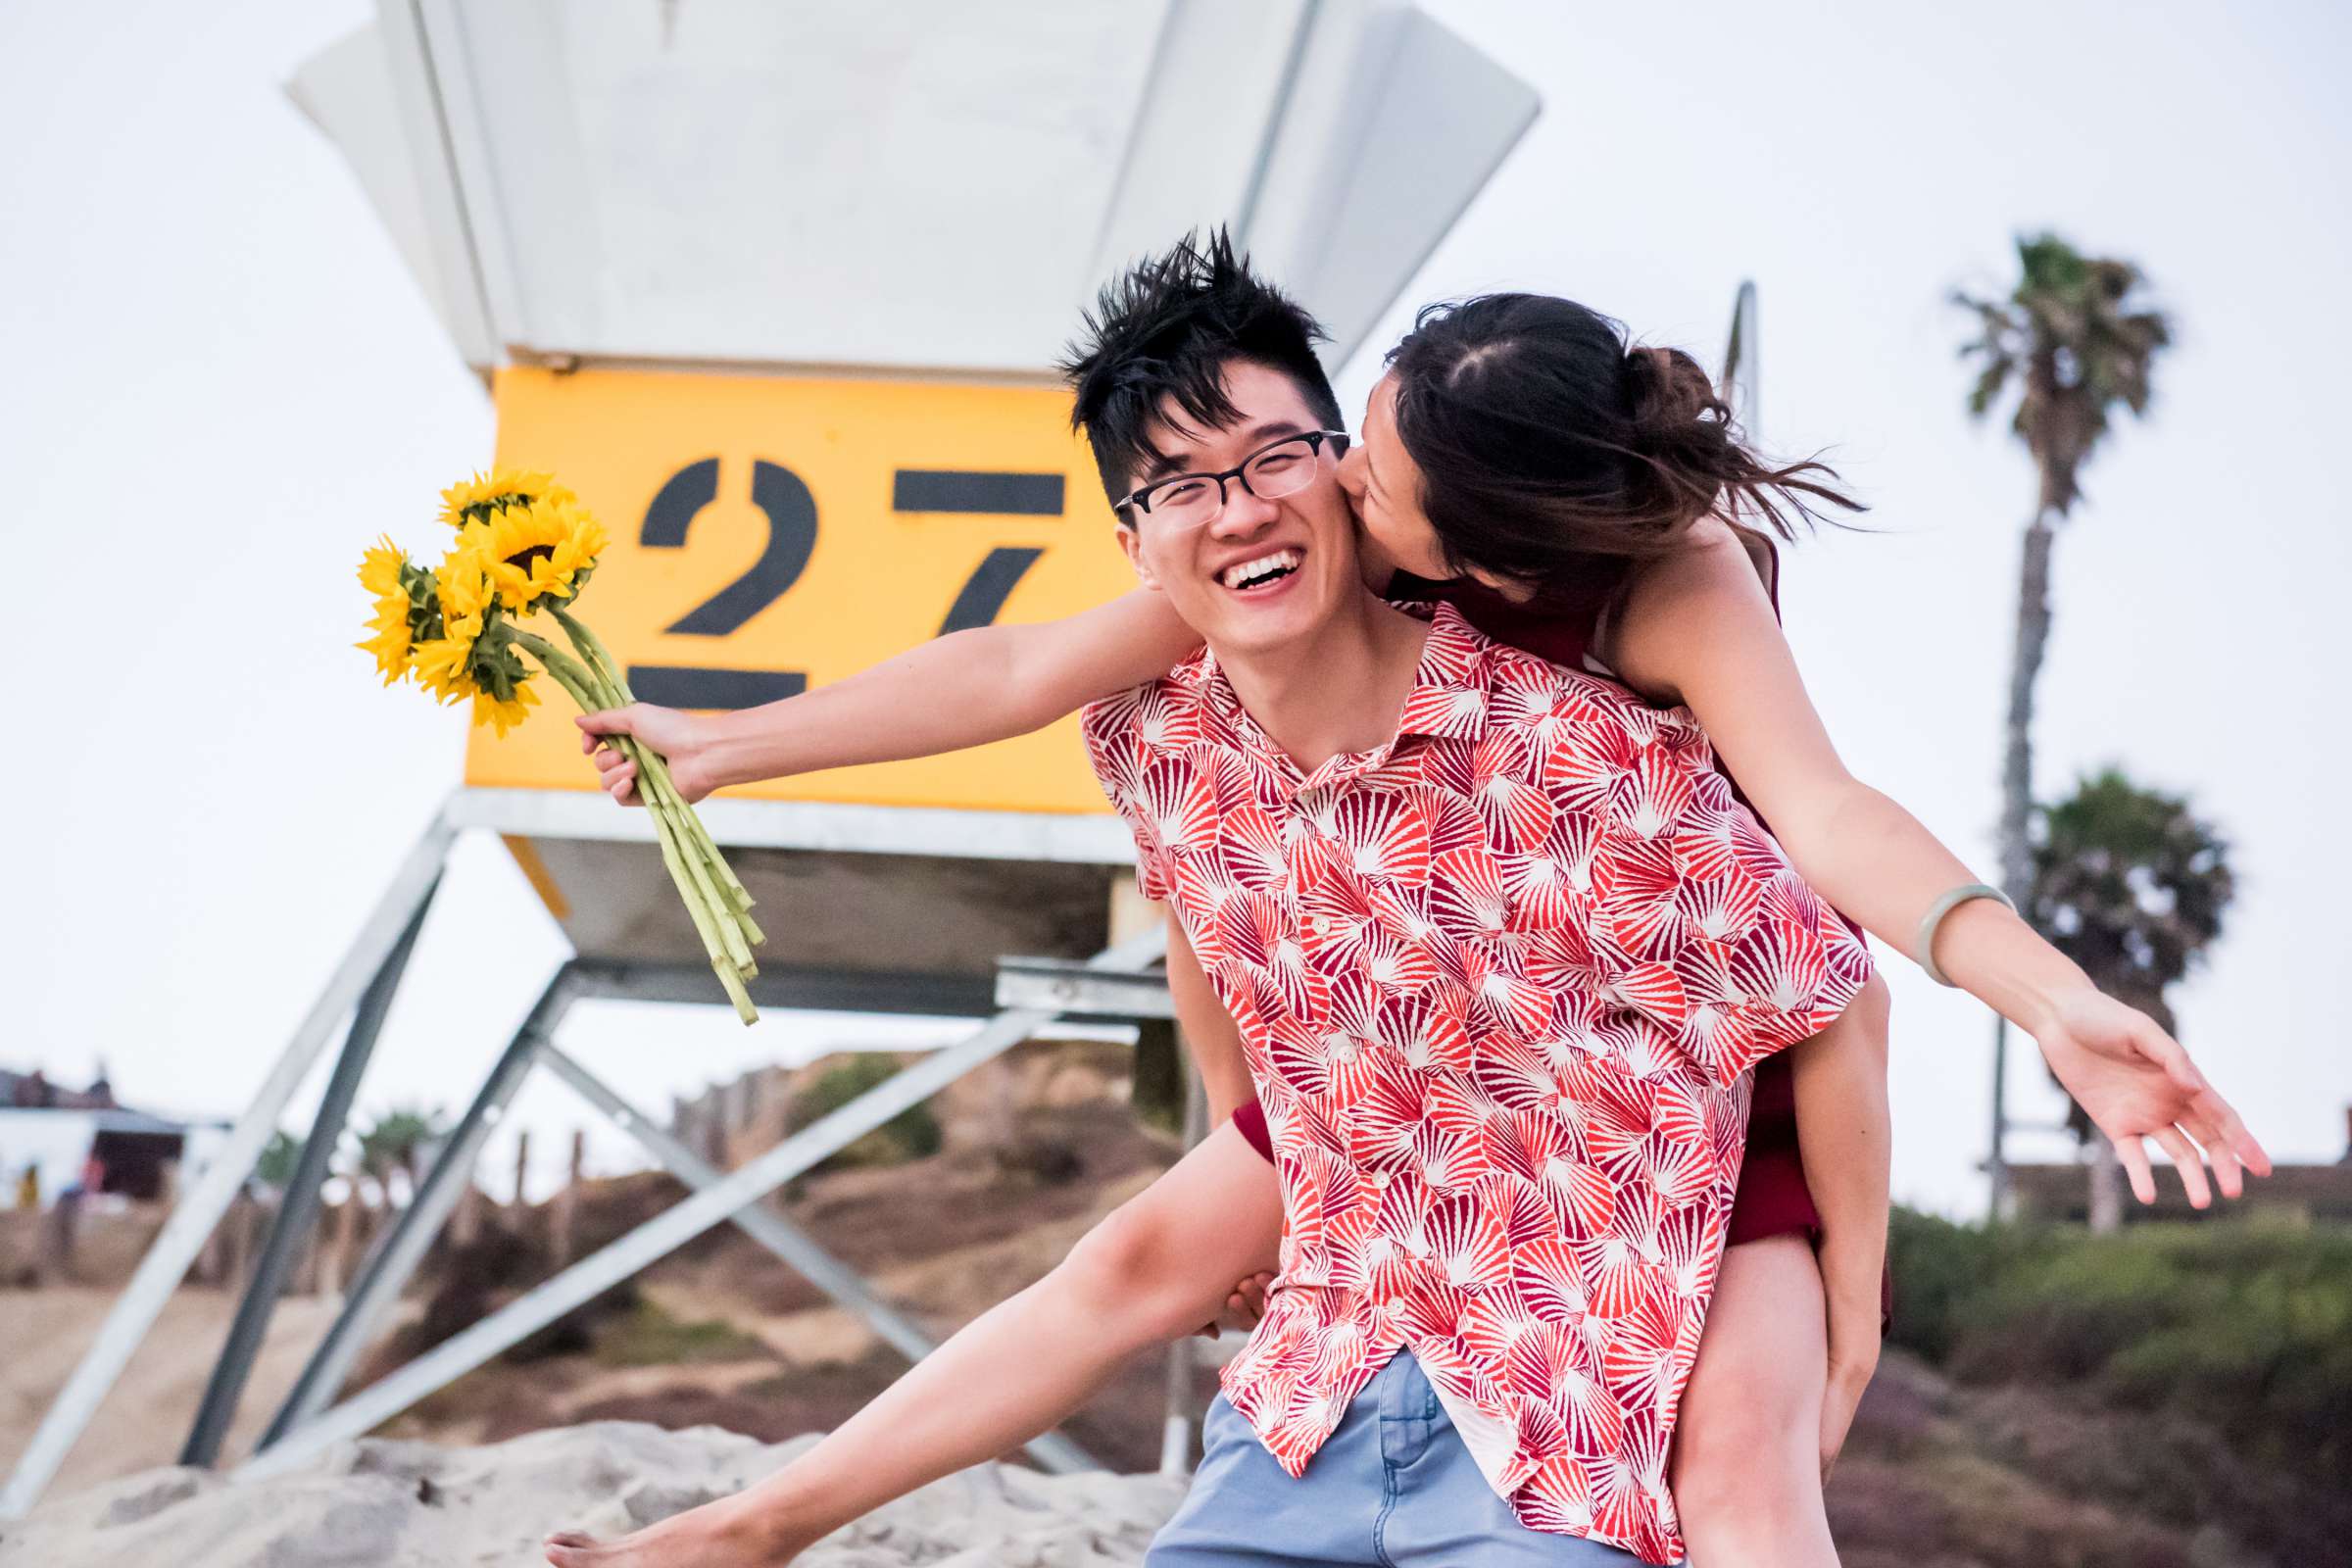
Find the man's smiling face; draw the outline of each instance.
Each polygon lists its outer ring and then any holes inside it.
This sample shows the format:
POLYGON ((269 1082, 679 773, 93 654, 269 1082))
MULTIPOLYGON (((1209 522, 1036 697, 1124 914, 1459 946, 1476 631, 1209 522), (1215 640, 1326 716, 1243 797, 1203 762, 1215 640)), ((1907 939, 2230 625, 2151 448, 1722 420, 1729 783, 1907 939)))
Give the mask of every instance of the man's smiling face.
MULTIPOLYGON (((1133 508, 1119 537, 1142 582, 1164 592, 1181 616, 1220 655, 1262 656, 1314 635, 1350 597, 1365 592, 1359 579, 1352 519, 1327 444, 1314 459, 1317 474, 1301 489, 1271 501, 1252 495, 1236 479, 1226 481, 1226 504, 1206 522, 1181 524, 1133 508)), ((1292 377, 1252 361, 1234 358, 1222 368, 1222 387, 1238 417, 1221 428, 1193 427, 1169 401, 1147 434, 1155 458, 1145 470, 1128 475, 1132 489, 1180 473, 1217 472, 1235 467, 1271 443, 1323 428, 1292 377)))

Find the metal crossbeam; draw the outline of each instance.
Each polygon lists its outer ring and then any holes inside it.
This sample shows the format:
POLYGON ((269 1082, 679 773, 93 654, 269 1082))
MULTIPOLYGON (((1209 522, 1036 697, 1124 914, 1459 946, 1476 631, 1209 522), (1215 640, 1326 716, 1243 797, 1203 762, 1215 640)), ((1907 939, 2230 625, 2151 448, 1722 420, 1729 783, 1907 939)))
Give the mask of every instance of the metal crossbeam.
MULTIPOLYGON (((718 795, 697 804, 695 808, 718 844, 731 848, 762 848, 1125 867, 1133 864, 1135 846, 1116 816, 1021 810, 1009 811, 753 800, 718 795)), ((471 787, 457 792, 446 808, 457 825, 529 837, 653 843, 658 831, 645 811, 616 811, 595 791, 471 787)))
MULTIPOLYGON (((753 1002, 762 1009, 796 1009, 983 1018, 1000 1009, 987 975, 922 973, 762 962, 760 973, 745 983, 753 1002)), ((709 962, 658 962, 582 956, 571 961, 579 998, 706 1004, 711 998, 711 976, 709 962)))
POLYGON ((348 1015, 437 881, 456 829, 440 811, 416 844, 215 1159, 179 1200, 107 1316, 97 1336, 47 1412, 0 1494, 0 1519, 22 1516, 37 1500, 243 1186, 291 1099, 343 1017, 348 1015))
POLYGON ((358 1354, 370 1340, 381 1317, 398 1298, 474 1173, 490 1132, 526 1077, 536 1054, 574 999, 570 964, 560 967, 515 1032, 398 1219, 370 1250, 337 1315, 261 1439, 264 1450, 326 1407, 340 1390, 358 1354))
POLYGON ((1082 962, 1027 957, 1007 957, 1000 959, 994 997, 999 1007, 1050 1008, 1064 1015, 1121 1020, 1172 1019, 1176 1015, 1164 973, 1115 973, 1094 969, 1082 962))
MULTIPOLYGON (((1024 1008, 1000 1013, 963 1042, 942 1049, 778 1145, 774 1149, 608 1245, 397 1371, 289 1433, 235 1472, 240 1479, 259 1478, 291 1470, 338 1441, 357 1437, 756 1201, 799 1173, 1031 1035, 1058 1015, 1054 1009, 1024 1008)), ((1159 925, 1096 956, 1087 967, 1105 971, 1141 971, 1164 956, 1165 929, 1159 925)))
POLYGON ((203 1396, 179 1463, 208 1468, 216 1462, 297 1252, 316 1219, 329 1163, 439 882, 435 880, 357 1004, 343 1051, 335 1065, 265 1245, 203 1396))
MULTIPOLYGON (((784 1217, 758 1201, 731 1214, 729 1220, 855 1315, 910 1361, 919 1361, 938 1348, 926 1333, 866 1286, 857 1272, 784 1217)), ((551 1045, 540 1052, 540 1060, 646 1149, 662 1166, 693 1190, 704 1190, 723 1180, 723 1173, 695 1154, 689 1148, 631 1105, 575 1059, 551 1045)), ((1027 1444, 1025 1449, 1052 1473, 1073 1473, 1103 1468, 1072 1441, 1049 1433, 1027 1444)))

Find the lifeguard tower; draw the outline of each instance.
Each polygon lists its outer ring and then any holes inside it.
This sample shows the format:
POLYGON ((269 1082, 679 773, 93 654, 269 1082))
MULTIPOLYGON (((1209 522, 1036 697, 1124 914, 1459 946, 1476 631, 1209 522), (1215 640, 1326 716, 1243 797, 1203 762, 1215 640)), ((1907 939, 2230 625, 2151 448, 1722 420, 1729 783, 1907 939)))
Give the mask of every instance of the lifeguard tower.
MULTIPOLYGON (((1539 112, 1529 87, 1410 5, 1391 0, 911 0, 825 7, 708 0, 571 6, 542 0, 381 0, 374 22, 307 64, 290 91, 347 156, 460 353, 493 392, 499 463, 556 470, 602 516, 615 540, 595 584, 594 621, 649 702, 733 709, 791 695, 957 627, 1052 617, 1112 598, 1130 580, 1051 364, 1101 278, 1188 230, 1221 222, 1333 329, 1332 364, 1350 354, 1539 112)), ((557 1023, 584 998, 721 1002, 644 818, 597 793, 564 713, 552 705, 503 741, 474 732, 463 780, 396 876, 209 1170, 186 1193, 5 1487, 0 1517, 31 1506, 235 1194, 298 1087, 339 1033, 342 1043, 303 1158, 187 1440, 188 1462, 213 1464, 455 835, 498 833, 574 950, 504 1051, 486 1041, 481 1084, 405 1213, 379 1240, 244 1474, 279 1470, 370 1428, 709 1228, 732 1220, 914 1357, 924 1335, 759 1199, 866 1131, 1060 1016, 1165 1020, 1158 926, 1118 910, 1132 847, 1087 771, 1072 725, 951 759, 807 776, 734 792, 700 808, 760 906, 759 1005, 973 1017, 974 1032, 730 1173, 713 1169, 556 1046, 557 1023), (532 1070, 558 1074, 691 1188, 691 1197, 356 1396, 339 1397, 348 1369, 451 1211, 502 1108, 532 1070)), ((1053 1438, 1032 1450, 1057 1470, 1088 1461, 1053 1438)))

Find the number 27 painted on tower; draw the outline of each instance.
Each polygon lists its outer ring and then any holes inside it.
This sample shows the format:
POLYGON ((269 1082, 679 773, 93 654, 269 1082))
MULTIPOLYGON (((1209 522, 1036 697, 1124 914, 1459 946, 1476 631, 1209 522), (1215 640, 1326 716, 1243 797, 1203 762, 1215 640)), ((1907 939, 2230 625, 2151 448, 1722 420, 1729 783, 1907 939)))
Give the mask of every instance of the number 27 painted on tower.
MULTIPOLYGON (((839 679, 941 633, 1003 621, 1042 621, 1099 606, 1135 586, 1085 447, 1070 431, 1067 394, 1054 387, 593 368, 567 373, 514 367, 495 377, 499 464, 551 470, 602 516, 612 542, 580 609, 624 665, 636 696, 663 706, 705 710, 750 708, 839 679)), ((1100 811, 1103 805, 1073 733, 1059 724, 1038 734, 945 758, 767 780, 739 790, 752 797, 973 808, 1100 811)), ((567 713, 552 702, 508 737, 473 736, 466 775, 476 786, 592 789, 567 713)))
MULTIPOLYGON (((748 569, 664 628, 667 634, 725 638, 790 591, 805 572, 818 540, 818 504, 806 483, 789 468, 759 458, 752 465, 752 500, 767 521, 767 544, 748 569)), ((900 469, 894 475, 892 511, 902 513, 1061 515, 1065 484, 1061 473, 900 469)), ((628 674, 634 693, 644 701, 687 709, 737 709, 797 695, 807 687, 807 672, 631 663, 628 674)), ((644 517, 638 541, 649 550, 685 548, 693 518, 718 497, 719 459, 706 458, 680 468, 657 493, 644 517)), ((939 635, 991 623, 1044 549, 1003 546, 992 549, 962 585, 939 627, 939 635)))

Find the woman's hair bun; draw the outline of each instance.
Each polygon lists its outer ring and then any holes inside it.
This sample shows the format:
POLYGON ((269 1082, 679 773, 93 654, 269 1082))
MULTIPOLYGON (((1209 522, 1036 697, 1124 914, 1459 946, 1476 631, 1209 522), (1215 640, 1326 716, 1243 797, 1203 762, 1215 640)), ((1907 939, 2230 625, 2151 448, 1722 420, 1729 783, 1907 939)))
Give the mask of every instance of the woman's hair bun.
POLYGON ((1702 419, 1728 421, 1729 410, 1719 397, 1705 369, 1689 354, 1674 348, 1635 346, 1628 349, 1620 368, 1620 381, 1627 415, 1638 435, 1654 437, 1702 419))

